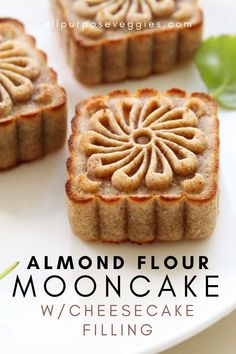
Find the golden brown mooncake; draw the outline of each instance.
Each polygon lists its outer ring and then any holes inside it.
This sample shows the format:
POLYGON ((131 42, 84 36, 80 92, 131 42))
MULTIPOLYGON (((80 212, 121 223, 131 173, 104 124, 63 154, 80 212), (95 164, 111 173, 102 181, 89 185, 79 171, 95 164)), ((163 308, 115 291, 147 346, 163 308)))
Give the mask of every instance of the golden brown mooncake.
POLYGON ((9 169, 23 162, 27 162, 41 157, 46 154, 59 148, 64 144, 66 135, 66 120, 67 116, 66 107, 66 95, 64 89, 58 86, 56 73, 47 66, 47 58, 45 53, 36 49, 34 38, 26 34, 23 26, 19 21, 11 19, 0 19, 0 170, 9 169))
POLYGON ((198 6, 196 0, 52 0, 55 25, 59 30, 69 62, 77 79, 86 85, 94 85, 105 82, 115 82, 129 78, 138 79, 154 73, 163 73, 173 68, 176 64, 191 60, 202 39, 203 17, 202 12, 198 6))
POLYGON ((203 93, 188 94, 178 89, 172 89, 163 93, 150 89, 142 89, 133 94, 126 91, 116 91, 104 96, 98 96, 82 101, 77 107, 75 116, 72 122, 72 134, 69 141, 70 157, 67 164, 68 176, 66 187, 70 222, 74 233, 85 240, 100 240, 108 242, 123 242, 128 240, 138 243, 145 243, 158 240, 165 241, 173 241, 183 239, 199 239, 209 236, 214 230, 217 212, 217 185, 219 144, 218 129, 217 106, 213 98, 203 93))

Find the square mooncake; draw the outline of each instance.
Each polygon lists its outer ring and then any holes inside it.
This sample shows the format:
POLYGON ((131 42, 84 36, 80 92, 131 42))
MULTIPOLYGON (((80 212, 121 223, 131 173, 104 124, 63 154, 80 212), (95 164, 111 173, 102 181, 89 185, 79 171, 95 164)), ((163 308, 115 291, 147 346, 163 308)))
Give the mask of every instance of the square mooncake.
POLYGON ((66 188, 70 223, 75 234, 86 240, 100 240, 108 242, 117 242, 132 241, 140 244, 158 240, 169 241, 184 239, 199 239, 209 236, 214 230, 217 212, 217 185, 219 144, 218 129, 217 106, 213 98, 203 93, 188 94, 178 89, 172 89, 163 93, 150 89, 142 89, 133 94, 126 91, 116 91, 104 96, 98 96, 82 101, 77 107, 75 116, 72 122, 72 134, 69 141, 70 157, 67 164, 68 178, 66 188))
POLYGON ((196 0, 52 0, 55 25, 59 30, 69 62, 77 79, 86 85, 94 85, 104 82, 113 82, 131 78, 135 79, 144 77, 153 73, 163 73, 173 68, 176 64, 191 60, 201 41, 202 37, 203 19, 202 12, 198 5, 196 0))
POLYGON ((45 53, 36 49, 34 38, 26 34, 23 26, 19 21, 11 19, 0 19, 0 170, 5 170, 13 167, 22 162, 28 162, 39 158, 46 154, 59 148, 64 144, 66 136, 66 121, 67 117, 66 104, 66 93, 57 83, 57 76, 55 72, 47 66, 47 58, 45 53))

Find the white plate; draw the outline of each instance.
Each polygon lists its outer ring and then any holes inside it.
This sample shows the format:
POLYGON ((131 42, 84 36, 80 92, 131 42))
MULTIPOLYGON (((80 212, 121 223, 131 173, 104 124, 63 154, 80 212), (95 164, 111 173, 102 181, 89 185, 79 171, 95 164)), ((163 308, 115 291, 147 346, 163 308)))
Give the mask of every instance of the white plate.
MULTIPOLYGON (((0 270, 16 260, 20 260, 20 267, 1 282, 0 323, 0 337, 1 349, 5 345, 8 353, 19 352, 49 353, 50 351, 60 353, 68 352, 91 353, 154 353, 168 348, 199 332, 235 309, 236 297, 234 284, 236 268, 235 245, 236 213, 236 170, 234 164, 236 160, 236 113, 220 110, 221 136, 220 209, 217 227, 211 238, 198 242, 184 242, 172 244, 155 244, 142 247, 128 244, 120 245, 95 244, 85 243, 75 238, 70 230, 67 219, 64 193, 66 149, 31 164, 21 166, 12 171, 0 174, 0 270), (94 268, 87 272, 96 278, 98 287, 97 295, 86 300, 88 304, 138 304, 157 304, 161 309, 166 303, 172 308, 173 304, 193 304, 195 313, 194 317, 149 318, 145 316, 135 318, 138 326, 142 323, 151 323, 153 327, 153 334, 149 336, 128 336, 109 337, 93 336, 83 337, 81 333, 82 318, 63 316, 58 320, 41 318, 40 305, 46 303, 58 305, 63 304, 70 305, 85 302, 73 293, 73 282, 81 273, 80 269, 58 273, 66 278, 68 292, 57 300, 44 296, 42 289, 43 279, 58 271, 40 270, 26 271, 27 262, 32 255, 38 256, 40 263, 47 254, 52 263, 61 255, 72 255, 75 259, 88 254, 93 260, 98 255, 119 255, 125 258, 125 267, 120 271, 98 271, 94 268), (163 268, 151 271, 149 267, 137 272, 136 259, 139 255, 156 256, 159 263, 170 254, 180 259, 184 255, 205 256, 209 257, 209 271, 199 271, 197 267, 187 273, 180 268, 169 272, 177 293, 177 298, 173 299, 169 296, 157 297, 158 290, 166 272, 163 268), (13 285, 17 273, 24 282, 33 273, 37 290, 37 298, 12 298, 13 285), (151 279, 151 294, 144 298, 136 298, 130 294, 127 281, 140 272, 151 279), (121 299, 113 295, 106 301, 104 294, 104 277, 106 273, 114 280, 120 272, 123 285, 121 299), (203 293, 204 287, 204 278, 206 274, 219 275, 219 297, 206 299, 203 293), (184 299, 182 287, 184 274, 199 276, 194 289, 200 294, 197 298, 184 299)), ((191 91, 206 90, 193 63, 168 74, 143 80, 93 88, 84 88, 75 81, 65 62, 64 56, 50 23, 50 15, 47 0, 28 1, 0 0, 1 16, 17 17, 26 23, 27 30, 36 36, 39 47, 48 52, 49 62, 59 74, 60 83, 67 89, 69 101, 69 120, 73 115, 75 103, 85 97, 115 89, 122 88, 133 90, 140 86, 157 88, 162 90, 175 86, 191 91)), ((233 9, 235 5, 233 0, 215 1, 202 1, 206 16, 205 36, 215 33, 227 33, 235 31, 235 21, 233 9)), ((117 325, 122 318, 112 320, 117 325)), ((105 319, 93 319, 99 323, 105 319)), ((108 326, 109 318, 104 322, 108 326)), ((129 322, 133 323, 133 319, 129 317, 129 322)), ((127 318, 123 322, 127 324, 127 318)))

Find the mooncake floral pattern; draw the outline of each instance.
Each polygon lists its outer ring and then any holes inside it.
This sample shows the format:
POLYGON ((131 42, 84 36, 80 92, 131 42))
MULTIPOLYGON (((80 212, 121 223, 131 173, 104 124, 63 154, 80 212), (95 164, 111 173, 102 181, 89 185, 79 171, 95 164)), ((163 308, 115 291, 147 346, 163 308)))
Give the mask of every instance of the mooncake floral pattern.
POLYGON ((170 99, 162 94, 148 98, 144 101, 135 97, 120 98, 113 104, 112 108, 104 103, 104 107, 93 114, 89 122, 89 131, 81 133, 79 149, 87 155, 87 175, 80 178, 80 187, 85 190, 91 180, 90 189, 94 192, 98 186, 96 180, 101 181, 109 179, 116 189, 126 192, 134 191, 143 184, 150 190, 164 190, 170 187, 176 177, 180 177, 183 189, 191 193, 199 192, 204 184, 204 177, 198 173, 198 159, 197 155, 203 153, 207 146, 207 141, 204 132, 198 128, 199 117, 204 113, 204 109, 197 98, 188 99, 182 107, 174 107, 170 99))
POLYGON ((77 14, 88 19, 94 19, 99 22, 105 22, 107 21, 119 23, 124 21, 127 22, 149 22, 155 18, 159 18, 172 15, 172 14, 176 13, 177 17, 185 15, 190 15, 189 10, 192 10, 192 5, 189 3, 181 3, 177 8, 175 0, 78 0, 74 2, 74 7, 77 14))
POLYGON ((36 80, 40 73, 40 66, 34 59, 29 57, 27 49, 19 41, 12 39, 0 42, 0 118, 8 115, 12 110, 15 103, 28 101, 32 97, 34 90, 33 81, 36 80))

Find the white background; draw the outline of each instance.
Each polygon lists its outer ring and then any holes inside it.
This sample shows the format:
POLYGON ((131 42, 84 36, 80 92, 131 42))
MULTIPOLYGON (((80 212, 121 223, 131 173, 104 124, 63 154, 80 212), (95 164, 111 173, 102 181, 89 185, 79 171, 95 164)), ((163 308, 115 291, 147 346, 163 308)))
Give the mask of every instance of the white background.
MULTIPOLYGON (((235 185, 236 175, 234 164, 236 160, 236 142, 235 138, 236 120, 235 112, 220 110, 221 136, 220 210, 216 231, 210 239, 195 243, 185 242, 174 244, 158 244, 141 247, 129 244, 116 246, 84 243, 73 236, 67 222, 64 188, 64 183, 66 178, 65 163, 67 156, 67 148, 44 159, 0 175, 0 270, 19 259, 21 264, 16 271, 0 282, 0 343, 5 353, 46 353, 53 352, 62 353, 66 351, 83 353, 119 353, 130 354, 153 353, 166 349, 202 330, 235 309, 236 297, 235 280, 236 264, 235 249, 236 205, 235 201, 236 193, 235 185), (127 261, 122 276, 125 281, 137 274, 135 262, 138 255, 156 255, 160 260, 169 255, 173 255, 179 258, 183 255, 205 255, 209 257, 211 273, 220 275, 220 297, 207 300, 202 296, 196 299, 191 299, 191 303, 195 303, 196 315, 190 319, 156 319, 154 323, 154 335, 147 337, 114 338, 82 337, 79 331, 80 319, 45 320, 40 317, 40 303, 49 300, 44 298, 41 287, 43 281, 51 272, 41 271, 32 271, 39 289, 37 299, 11 299, 12 286, 17 272, 25 281, 30 273, 25 270, 30 256, 35 254, 41 262, 43 255, 48 255, 52 262, 60 255, 71 255, 75 258, 84 255, 88 255, 94 258, 97 254, 112 255, 122 255, 127 261)), ((48 0, 0 0, 1 16, 14 17, 23 21, 26 25, 26 29, 37 38, 38 47, 47 52, 50 65, 59 73, 59 81, 68 91, 69 107, 68 122, 72 118, 75 104, 81 99, 96 94, 102 94, 114 89, 125 88, 132 90, 142 87, 152 87, 164 90, 176 86, 188 91, 206 91, 193 62, 166 75, 152 77, 141 81, 134 81, 86 89, 75 81, 71 72, 67 65, 57 37, 51 27, 49 5, 48 0)), ((214 34, 235 32, 235 4, 233 0, 216 1, 207 0, 201 2, 204 9, 206 18, 205 37, 214 34)), ((145 303, 155 302, 161 305, 166 302, 170 304, 174 301, 168 298, 159 300, 154 294, 165 272, 151 272, 148 267, 143 272, 153 280, 153 294, 141 302, 145 303)), ((183 272, 181 268, 171 273, 177 291, 181 292, 183 272)), ((125 286, 122 300, 115 298, 110 300, 119 303, 134 303, 138 301, 131 296, 125 286)), ((70 287, 78 274, 78 270, 64 274, 70 287)), ((70 291, 58 303, 79 301, 70 291)), ((101 290, 93 300, 94 304, 105 301, 101 290)), ((93 270, 90 272, 102 282, 104 274, 93 270)), ((182 304, 185 300, 180 292, 177 301, 182 304)), ((197 284, 202 295, 202 284, 200 278, 197 284)), ((200 273, 195 268, 190 274, 200 273)), ((110 276, 115 276, 115 272, 109 271, 110 276)))

